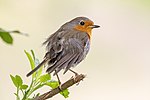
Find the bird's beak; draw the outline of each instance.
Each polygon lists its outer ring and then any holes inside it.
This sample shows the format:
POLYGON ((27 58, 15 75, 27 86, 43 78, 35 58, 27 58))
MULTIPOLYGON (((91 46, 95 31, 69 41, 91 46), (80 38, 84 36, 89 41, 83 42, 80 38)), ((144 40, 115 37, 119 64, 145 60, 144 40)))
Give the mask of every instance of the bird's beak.
POLYGON ((95 28, 99 28, 101 26, 97 25, 92 25, 88 27, 95 28))

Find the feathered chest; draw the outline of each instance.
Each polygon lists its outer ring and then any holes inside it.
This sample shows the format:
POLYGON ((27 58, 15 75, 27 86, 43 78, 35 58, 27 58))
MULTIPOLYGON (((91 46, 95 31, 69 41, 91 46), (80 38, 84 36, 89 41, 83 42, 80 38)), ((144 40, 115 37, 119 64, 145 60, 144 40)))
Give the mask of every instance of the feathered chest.
MULTIPOLYGON (((83 55, 86 55, 88 53, 90 46, 90 41, 89 36, 85 33, 84 32, 82 33, 79 32, 79 33, 74 34, 67 38, 66 41, 63 42, 67 43, 67 45, 73 47, 71 48, 77 49, 83 52, 83 55)), ((71 49, 70 47, 68 48, 71 49)))

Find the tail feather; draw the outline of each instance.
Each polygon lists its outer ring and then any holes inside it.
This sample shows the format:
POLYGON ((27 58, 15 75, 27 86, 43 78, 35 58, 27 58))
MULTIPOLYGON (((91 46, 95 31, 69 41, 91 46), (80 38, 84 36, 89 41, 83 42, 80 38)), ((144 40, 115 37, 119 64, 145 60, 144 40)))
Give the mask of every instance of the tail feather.
POLYGON ((29 77, 31 75, 43 65, 47 62, 47 59, 44 59, 40 64, 31 71, 25 76, 29 77))

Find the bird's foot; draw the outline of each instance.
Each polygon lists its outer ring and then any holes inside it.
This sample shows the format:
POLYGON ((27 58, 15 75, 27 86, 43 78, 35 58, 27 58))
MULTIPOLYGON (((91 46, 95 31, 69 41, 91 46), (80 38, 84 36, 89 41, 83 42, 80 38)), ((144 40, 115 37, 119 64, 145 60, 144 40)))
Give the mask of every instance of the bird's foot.
POLYGON ((61 92, 62 90, 62 86, 63 85, 59 84, 58 88, 61 92))

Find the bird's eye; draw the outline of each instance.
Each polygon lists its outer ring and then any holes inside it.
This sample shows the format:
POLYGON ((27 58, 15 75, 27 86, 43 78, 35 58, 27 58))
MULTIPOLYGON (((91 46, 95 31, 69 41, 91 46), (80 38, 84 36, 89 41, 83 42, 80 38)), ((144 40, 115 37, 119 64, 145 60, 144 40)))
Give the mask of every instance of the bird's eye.
POLYGON ((80 25, 84 26, 83 25, 86 23, 84 21, 80 21, 80 25))

